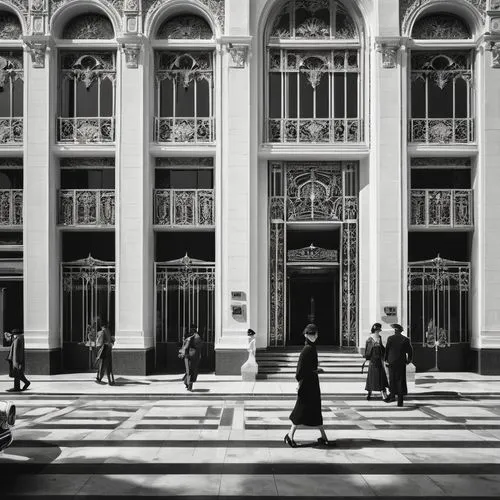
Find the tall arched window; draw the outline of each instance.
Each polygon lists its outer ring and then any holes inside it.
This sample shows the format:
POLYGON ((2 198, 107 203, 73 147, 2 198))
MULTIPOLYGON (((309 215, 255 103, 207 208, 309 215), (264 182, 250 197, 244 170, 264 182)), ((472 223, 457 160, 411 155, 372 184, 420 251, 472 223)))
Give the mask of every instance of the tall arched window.
POLYGON ((267 141, 273 143, 354 143, 362 141, 362 119, 360 83, 360 37, 355 23, 343 5, 336 0, 291 0, 286 2, 268 27, 267 40, 267 141))
POLYGON ((112 24, 106 16, 94 13, 74 17, 62 29, 62 39, 76 41, 75 46, 76 50, 60 50, 60 77, 58 141, 66 143, 108 143, 115 141, 115 98, 116 50, 100 50, 85 48, 85 41, 98 39, 108 41, 114 39, 114 32, 112 24))
POLYGON ((474 141, 473 71, 473 51, 452 47, 457 40, 471 39, 471 31, 465 22, 456 16, 446 13, 432 13, 417 20, 412 31, 412 38, 417 42, 423 41, 422 47, 411 52, 411 117, 409 131, 411 143, 435 143, 439 144, 468 143, 474 141), (448 41, 445 48, 441 48, 444 41, 448 41), (438 40, 434 48, 432 40, 438 40))
POLYGON ((23 53, 22 48, 15 44, 8 48, 4 46, 11 41, 16 43, 22 37, 22 26, 17 16, 12 13, 4 11, 0 11, 0 38, 2 42, 2 49, 0 52, 0 145, 20 143, 23 141, 23 53))
POLYGON ((156 33, 156 38, 165 48, 155 52, 155 141, 161 143, 211 143, 215 141, 214 107, 213 97, 214 69, 213 33, 209 24, 201 17, 189 13, 168 19, 161 24, 156 33))

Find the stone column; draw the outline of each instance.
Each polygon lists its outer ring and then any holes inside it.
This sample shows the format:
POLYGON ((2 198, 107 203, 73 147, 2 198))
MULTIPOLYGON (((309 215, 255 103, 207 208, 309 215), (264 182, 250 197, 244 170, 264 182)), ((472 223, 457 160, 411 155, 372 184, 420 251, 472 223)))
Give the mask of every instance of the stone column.
POLYGON ((24 39, 26 46, 24 70, 25 75, 24 110, 24 199, 23 218, 24 272, 24 326, 28 373, 45 374, 58 373, 61 368, 61 339, 59 325, 59 235, 56 227, 58 172, 51 153, 51 145, 54 141, 55 129, 55 107, 56 57, 49 47, 51 40, 42 36, 35 37, 31 36, 24 39))
POLYGON ((500 159, 500 117, 498 113, 500 106, 500 29, 497 38, 486 44, 486 48, 491 50, 480 54, 481 67, 477 68, 479 87, 478 103, 479 107, 478 120, 476 124, 479 149, 479 158, 474 189, 476 211, 475 218, 475 232, 473 240, 472 263, 473 291, 472 295, 473 309, 472 347, 476 353, 476 369, 481 374, 500 375, 500 257, 498 250, 500 243, 500 171, 498 167, 500 159))
POLYGON ((241 366, 246 359, 247 330, 250 326, 252 316, 251 289, 251 207, 250 202, 252 175, 251 171, 250 124, 250 78, 249 55, 251 37, 249 36, 250 0, 229 0, 226 4, 226 35, 221 39, 226 49, 223 60, 222 96, 222 126, 224 141, 222 148, 222 191, 219 195, 222 199, 222 218, 217 229, 221 232, 221 259, 222 289, 221 333, 216 345, 216 374, 240 374, 241 366))
POLYGON ((148 92, 150 83, 148 51, 139 37, 128 37, 120 40, 121 52, 117 107, 118 128, 116 170, 116 195, 117 199, 116 246, 117 280, 116 342, 114 352, 114 369, 116 373, 145 375, 154 369, 154 348, 153 325, 154 312, 153 249, 152 216, 152 171, 149 160, 149 145, 150 123, 148 92))
MULTIPOLYGON (((372 261, 371 290, 371 306, 372 322, 378 321, 382 323, 385 335, 392 333, 389 323, 403 322, 402 307, 402 276, 403 258, 402 251, 405 234, 402 229, 402 157, 401 126, 402 128, 401 73, 399 62, 399 29, 398 2, 394 0, 380 0, 377 4, 379 35, 375 40, 376 53, 372 60, 372 105, 371 142, 372 150, 369 174, 371 215, 370 222, 373 257, 372 261), (387 307, 396 307, 395 314, 387 314, 387 307)), ((360 337, 360 344, 363 348, 368 332, 362 331, 360 337)))

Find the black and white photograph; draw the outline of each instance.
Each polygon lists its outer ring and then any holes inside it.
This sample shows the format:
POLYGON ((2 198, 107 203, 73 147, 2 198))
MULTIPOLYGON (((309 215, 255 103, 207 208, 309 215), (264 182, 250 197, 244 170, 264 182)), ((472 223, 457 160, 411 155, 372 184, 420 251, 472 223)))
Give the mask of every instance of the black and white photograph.
POLYGON ((187 500, 308 499, 500 498, 500 0, 0 0, 0 497, 43 500, 181 497, 187 500))

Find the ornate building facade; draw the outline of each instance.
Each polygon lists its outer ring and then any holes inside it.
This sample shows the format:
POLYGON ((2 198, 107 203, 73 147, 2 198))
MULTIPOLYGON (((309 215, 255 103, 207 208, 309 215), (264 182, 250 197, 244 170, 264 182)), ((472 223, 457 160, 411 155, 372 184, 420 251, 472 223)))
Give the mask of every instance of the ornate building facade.
POLYGON ((313 319, 319 326, 322 345, 348 349, 362 349, 372 323, 404 323, 415 347, 417 369, 474 370, 483 373, 500 373, 500 204, 500 0, 0 0, 0 318, 3 330, 24 327, 30 372, 49 373, 91 369, 96 330, 107 321, 117 337, 114 354, 117 373, 140 374, 178 369, 177 350, 190 325, 196 324, 205 340, 205 366, 221 374, 237 374, 246 356, 246 330, 256 329, 258 347, 279 349, 300 344, 302 326, 313 319))

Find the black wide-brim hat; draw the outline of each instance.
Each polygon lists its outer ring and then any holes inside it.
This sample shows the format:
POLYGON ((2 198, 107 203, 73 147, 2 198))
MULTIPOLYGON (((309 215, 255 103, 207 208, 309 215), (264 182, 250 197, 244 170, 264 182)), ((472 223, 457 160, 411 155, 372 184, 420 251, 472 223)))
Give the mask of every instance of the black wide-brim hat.
POLYGON ((404 331, 404 328, 399 324, 395 323, 390 325, 393 329, 400 331, 404 331))

